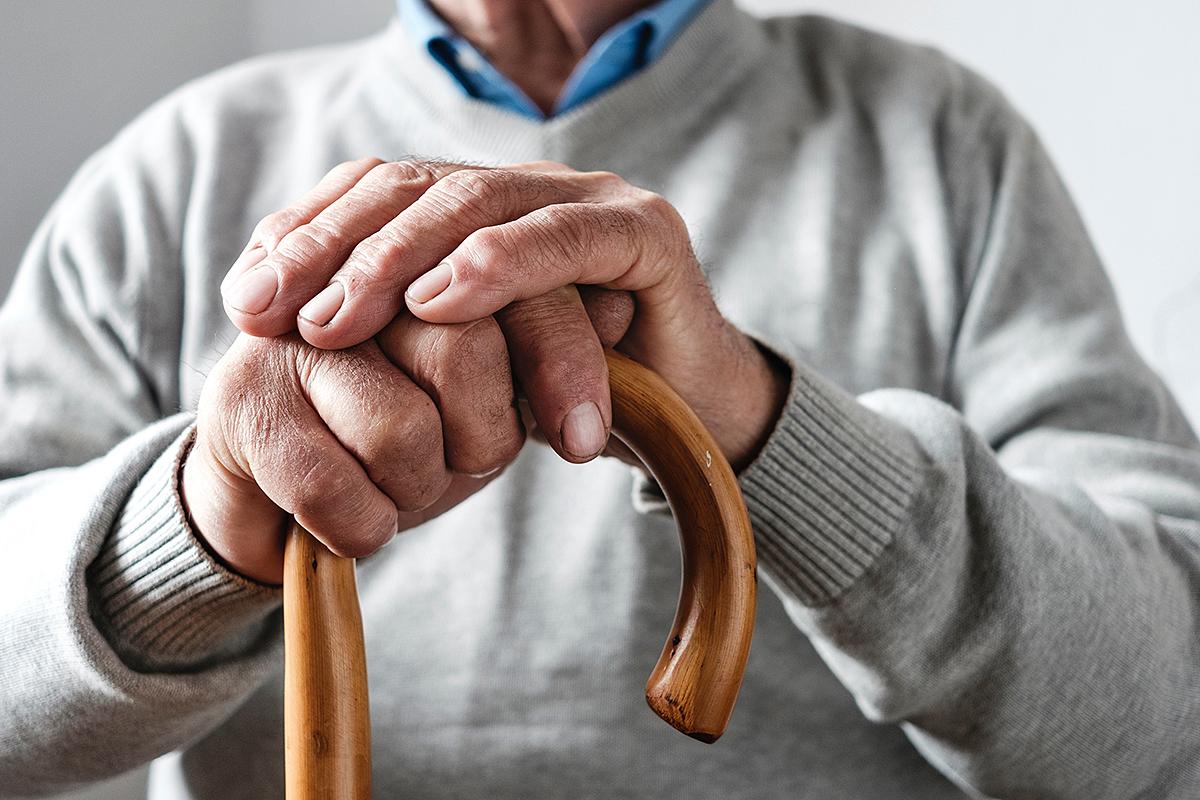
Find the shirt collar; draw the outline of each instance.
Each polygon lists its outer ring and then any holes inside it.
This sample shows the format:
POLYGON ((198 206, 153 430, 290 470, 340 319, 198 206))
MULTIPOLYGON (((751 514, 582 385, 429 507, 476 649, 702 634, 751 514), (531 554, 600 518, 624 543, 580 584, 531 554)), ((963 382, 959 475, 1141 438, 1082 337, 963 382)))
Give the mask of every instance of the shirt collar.
MULTIPOLYGON (((660 0, 626 18, 605 32, 595 43, 573 71, 555 105, 553 114, 560 114, 587 101, 657 60, 687 24, 710 0, 660 0)), ((546 116, 515 84, 493 67, 481 53, 455 31, 423 0, 397 0, 402 26, 412 39, 425 47, 430 56, 451 74, 466 94, 536 119, 546 116)))

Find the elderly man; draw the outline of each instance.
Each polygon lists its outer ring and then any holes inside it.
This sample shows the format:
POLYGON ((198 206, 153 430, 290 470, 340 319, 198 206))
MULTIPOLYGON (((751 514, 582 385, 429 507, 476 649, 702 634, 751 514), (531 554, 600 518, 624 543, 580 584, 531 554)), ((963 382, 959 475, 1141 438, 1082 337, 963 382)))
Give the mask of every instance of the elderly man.
POLYGON ((282 794, 279 584, 283 522, 292 513, 335 550, 359 557, 373 708, 376 795, 383 797, 1194 797, 1200 786, 1200 446, 1170 395, 1129 346, 1106 278, 1071 203, 1034 135, 990 86, 939 54, 822 18, 751 19, 726 0, 619 1, 401 0, 398 23, 370 41, 252 61, 189 85, 146 112, 82 168, 35 237, 0 319, 0 529, 5 553, 0 584, 0 792, 49 791, 102 778, 152 760, 152 798, 261 798, 282 794), (737 471, 754 526, 764 587, 747 678, 728 734, 711 747, 672 733, 646 710, 639 693, 679 589, 672 522, 654 485, 606 444, 612 419, 601 348, 612 344, 660 372, 696 409, 737 471))

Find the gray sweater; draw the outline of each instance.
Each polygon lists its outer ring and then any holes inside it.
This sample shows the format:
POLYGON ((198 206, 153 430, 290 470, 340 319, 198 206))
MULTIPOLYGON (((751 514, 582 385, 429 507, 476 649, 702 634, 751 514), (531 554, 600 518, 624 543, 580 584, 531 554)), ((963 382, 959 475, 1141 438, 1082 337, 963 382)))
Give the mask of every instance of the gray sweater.
POLYGON ((0 796, 55 790, 105 777, 153 759, 152 798, 262 798, 282 795, 279 592, 233 576, 210 558, 183 518, 173 479, 202 380, 234 335, 219 306, 218 283, 259 217, 284 205, 342 159, 416 154, 499 163, 545 158, 614 171, 669 198, 684 214, 725 315, 796 364, 789 401, 763 452, 740 477, 755 529, 764 588, 746 682, 728 734, 710 747, 673 733, 647 710, 640 692, 674 610, 680 567, 672 524, 647 485, 612 461, 572 467, 532 443, 499 482, 360 564, 373 710, 376 797, 693 798, 1196 797, 1200 786, 1200 448, 1173 399, 1129 345, 1108 283, 1075 211, 1036 138, 993 88, 939 54, 818 17, 756 21, 719 0, 649 69, 569 114, 540 124, 462 97, 445 73, 395 28, 365 42, 256 60, 188 85, 145 113, 83 167, 35 235, 0 320, 0 796))

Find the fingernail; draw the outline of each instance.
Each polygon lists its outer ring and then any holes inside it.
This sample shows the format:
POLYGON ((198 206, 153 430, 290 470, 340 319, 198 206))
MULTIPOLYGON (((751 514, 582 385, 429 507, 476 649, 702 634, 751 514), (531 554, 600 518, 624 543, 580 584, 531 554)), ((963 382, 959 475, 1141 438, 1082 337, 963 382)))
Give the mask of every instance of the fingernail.
POLYGON ((244 313, 253 315, 261 313, 270 306, 278 291, 278 277, 271 267, 259 267, 253 269, 244 275, 233 284, 226 299, 230 306, 244 313))
POLYGON ((259 245, 247 249, 237 258, 223 278, 220 287, 223 298, 229 296, 229 290, 231 286, 267 257, 267 252, 259 245))
POLYGON ((450 283, 453 275, 450 263, 442 262, 436 267, 415 280, 408 288, 406 294, 414 301, 420 304, 427 303, 446 289, 450 283))
POLYGON ((563 448, 572 455, 578 458, 588 458, 596 455, 605 447, 606 437, 604 424, 598 408, 593 402, 584 402, 572 409, 567 415, 562 423, 561 436, 563 448))
POLYGON ((231 272, 235 273, 240 270, 248 270, 260 263, 268 254, 266 250, 260 245, 246 249, 231 266, 231 272))
POLYGON ((300 309, 299 316, 305 320, 317 326, 322 327, 328 324, 335 316, 343 304, 345 297, 344 287, 338 282, 332 282, 300 309))

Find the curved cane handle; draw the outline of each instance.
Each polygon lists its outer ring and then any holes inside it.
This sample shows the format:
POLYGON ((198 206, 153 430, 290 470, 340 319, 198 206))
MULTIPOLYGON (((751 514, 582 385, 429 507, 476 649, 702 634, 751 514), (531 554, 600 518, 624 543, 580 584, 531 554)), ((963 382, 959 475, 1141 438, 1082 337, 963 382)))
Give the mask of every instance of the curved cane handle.
MULTIPOLYGON (((682 583, 674 624, 646 687, 647 703, 661 718, 680 731, 703 742, 714 742, 725 730, 741 685, 753 631, 756 603, 755 550, 749 521, 735 475, 710 434, 685 402, 657 374, 611 350, 607 354, 613 409, 613 432, 639 456, 657 480, 673 510, 678 525, 683 564, 682 583)), ((297 523, 289 533, 285 558, 285 754, 288 800, 363 800, 370 795, 369 730, 365 660, 352 561, 334 556, 297 523)))
POLYGON ((669 637, 645 688, 650 707, 674 728, 700 741, 713 742, 724 732, 740 688, 752 636, 756 605, 756 558, 750 523, 735 475, 712 436, 685 402, 654 372, 611 350, 607 356, 612 399, 614 433, 637 454, 659 483, 673 511, 678 528, 683 561, 682 584, 675 618, 669 637))

